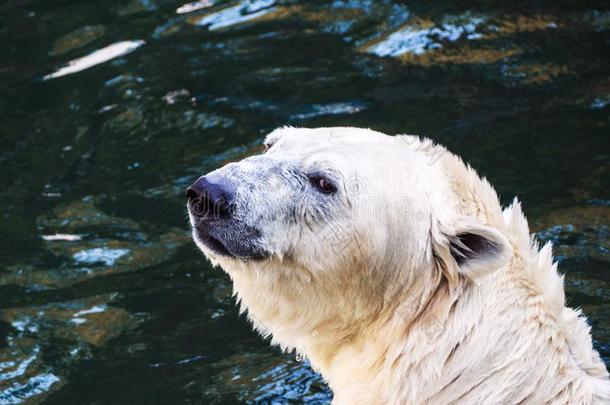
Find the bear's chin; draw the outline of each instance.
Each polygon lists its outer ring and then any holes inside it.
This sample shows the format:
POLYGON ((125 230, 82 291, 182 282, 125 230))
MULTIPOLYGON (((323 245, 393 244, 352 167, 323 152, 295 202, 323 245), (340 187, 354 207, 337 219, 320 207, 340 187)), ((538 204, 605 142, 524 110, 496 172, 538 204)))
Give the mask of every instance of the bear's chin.
POLYGON ((192 237, 196 245, 213 264, 221 263, 247 262, 251 262, 262 261, 266 259, 270 256, 267 252, 260 250, 249 248, 246 246, 230 246, 221 240, 210 235, 203 234, 194 229, 192 233, 192 237))

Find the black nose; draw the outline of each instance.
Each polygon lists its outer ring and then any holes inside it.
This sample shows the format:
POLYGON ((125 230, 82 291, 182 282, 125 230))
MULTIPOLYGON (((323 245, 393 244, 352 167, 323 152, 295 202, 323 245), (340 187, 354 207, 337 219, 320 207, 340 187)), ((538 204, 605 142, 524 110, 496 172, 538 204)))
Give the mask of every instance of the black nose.
POLYGON ((230 216, 230 207, 232 196, 232 192, 227 181, 218 181, 212 182, 204 176, 203 176, 186 189, 186 195, 191 212, 195 215, 208 218, 218 218, 230 216))

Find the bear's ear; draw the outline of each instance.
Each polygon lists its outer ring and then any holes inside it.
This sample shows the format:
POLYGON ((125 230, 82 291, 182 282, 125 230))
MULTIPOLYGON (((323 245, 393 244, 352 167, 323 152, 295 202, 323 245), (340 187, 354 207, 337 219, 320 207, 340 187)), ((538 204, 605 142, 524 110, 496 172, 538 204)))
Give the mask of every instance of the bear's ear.
POLYGON ((266 150, 270 149, 274 144, 276 144, 279 139, 285 134, 287 130, 291 129, 293 128, 289 126, 286 126, 275 129, 266 136, 264 141, 263 142, 264 145, 266 150))
POLYGON ((263 142, 265 149, 266 150, 270 149, 277 141, 280 137, 278 133, 272 132, 273 133, 268 134, 263 142))
POLYGON ((445 233, 444 245, 441 249, 442 252, 437 251, 437 258, 452 262, 442 264, 446 271, 451 268, 457 268, 459 273, 473 280, 491 273, 504 266, 508 261, 511 255, 512 249, 506 237, 493 228, 468 221, 457 225, 451 232, 445 233))

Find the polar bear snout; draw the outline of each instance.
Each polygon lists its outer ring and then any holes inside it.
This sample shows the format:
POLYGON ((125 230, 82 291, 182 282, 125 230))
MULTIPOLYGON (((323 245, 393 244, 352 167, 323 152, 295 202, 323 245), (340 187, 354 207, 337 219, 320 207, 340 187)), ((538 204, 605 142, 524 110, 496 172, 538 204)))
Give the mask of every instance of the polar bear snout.
POLYGON ((249 209, 243 202, 240 204, 237 197, 239 185, 237 180, 219 170, 198 178, 186 191, 188 213, 193 232, 193 237, 198 247, 208 256, 246 260, 251 259, 261 259, 268 256, 266 250, 261 247, 261 232, 251 223, 247 222, 249 209))
POLYGON ((198 180, 193 183, 186 191, 186 196, 188 200, 188 208, 190 213, 200 220, 227 217, 231 216, 231 204, 234 197, 233 188, 227 179, 222 178, 212 181, 205 176, 201 176, 198 180))

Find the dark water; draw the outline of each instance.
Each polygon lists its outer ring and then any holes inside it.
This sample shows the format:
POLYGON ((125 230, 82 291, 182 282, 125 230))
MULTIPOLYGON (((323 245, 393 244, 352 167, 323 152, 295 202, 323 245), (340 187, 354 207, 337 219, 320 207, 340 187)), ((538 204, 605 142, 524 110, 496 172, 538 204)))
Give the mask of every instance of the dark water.
POLYGON ((0 404, 29 403, 70 404, 233 403, 328 403, 331 395, 319 376, 289 355, 282 354, 252 333, 246 321, 237 315, 227 277, 211 269, 189 240, 182 190, 201 173, 256 150, 265 132, 283 124, 306 126, 348 125, 369 127, 391 133, 420 133, 441 142, 468 160, 497 187, 505 204, 518 195, 539 238, 553 241, 571 306, 581 306, 591 319, 596 347, 610 363, 610 57, 610 12, 606 1, 463 1, 292 1, 198 2, 199 11, 173 0, 52 1, 10 0, 0 3, 0 384, 0 404))

